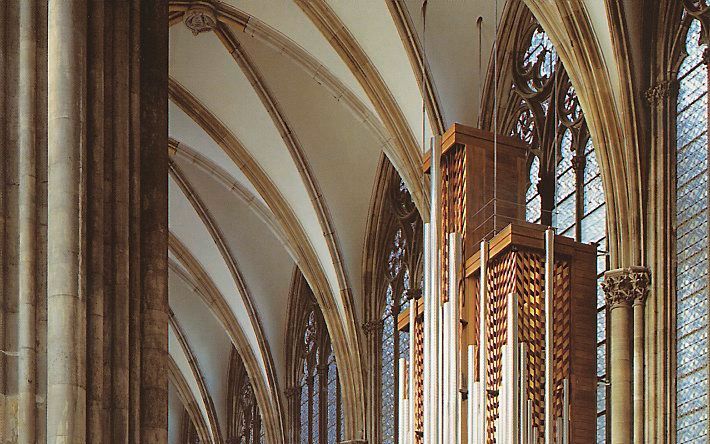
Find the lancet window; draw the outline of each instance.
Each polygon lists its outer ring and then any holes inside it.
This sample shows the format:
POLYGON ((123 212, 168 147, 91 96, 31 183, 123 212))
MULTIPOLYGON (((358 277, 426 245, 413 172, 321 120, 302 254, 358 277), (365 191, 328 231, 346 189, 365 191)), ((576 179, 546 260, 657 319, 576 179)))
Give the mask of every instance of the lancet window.
MULTIPOLYGON (((676 356, 677 373, 676 388, 676 442, 680 444, 706 440, 708 435, 708 246, 708 141, 707 137, 708 117, 708 75, 707 46, 700 20, 693 14, 687 14, 683 21, 683 50, 677 74, 676 133, 676 205, 675 209, 676 243, 676 356)), ((696 12, 692 5, 702 2, 685 2, 691 4, 690 12, 696 12)))
POLYGON ((261 415, 256 399, 254 391, 241 359, 237 351, 233 348, 230 360, 229 375, 228 410, 227 414, 229 419, 227 444, 261 444, 265 441, 261 415))
POLYGON ((340 386, 336 362, 330 339, 322 313, 306 283, 302 279, 301 292, 298 303, 300 308, 299 317, 301 321, 295 346, 297 359, 295 369, 295 406, 294 417, 296 442, 304 444, 325 444, 339 442, 343 435, 343 417, 340 386))
POLYGON ((420 287, 414 276, 420 255, 418 239, 422 236, 421 220, 404 183, 396 173, 389 184, 386 209, 390 213, 388 235, 385 240, 382 257, 387 259, 382 262, 382 287, 383 295, 380 299, 380 310, 382 320, 380 366, 380 399, 381 443, 397 443, 400 432, 397 428, 398 406, 398 362, 402 357, 409 361, 409 332, 398 330, 398 316, 410 306, 410 299, 416 295, 416 290, 420 287))
MULTIPOLYGON (((512 97, 515 108, 508 126, 510 134, 518 137, 530 146, 528 183, 526 190, 526 221, 556 227, 557 233, 585 243, 597 243, 600 251, 597 268, 599 282, 608 267, 606 251, 606 210, 601 174, 591 137, 576 92, 550 39, 541 26, 531 19, 531 25, 518 41, 512 71, 512 97)), ((597 442, 606 442, 607 383, 607 365, 606 361, 607 337, 606 324, 607 314, 603 292, 598 286, 597 297, 597 373, 600 380, 597 396, 597 442)))
MULTIPOLYGON (((412 329, 404 313, 421 294, 421 269, 423 228, 421 218, 406 186, 393 166, 383 157, 373 210, 374 217, 368 240, 368 264, 367 283, 370 296, 367 301, 365 329, 368 336, 369 363, 371 369, 370 388, 374 394, 371 413, 377 422, 368 439, 376 442, 397 444, 401 432, 398 428, 399 402, 399 359, 403 358, 410 362, 410 333, 412 329)), ((415 385, 416 399, 421 397, 419 385, 415 385)), ((415 358, 421 360, 421 353, 415 358)))

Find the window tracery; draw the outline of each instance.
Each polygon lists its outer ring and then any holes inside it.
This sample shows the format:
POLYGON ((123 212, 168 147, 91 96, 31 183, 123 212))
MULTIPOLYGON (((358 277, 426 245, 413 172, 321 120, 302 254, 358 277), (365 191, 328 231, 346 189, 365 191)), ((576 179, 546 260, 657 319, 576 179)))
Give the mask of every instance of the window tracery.
POLYGON ((295 395, 293 412, 294 442, 306 444, 323 444, 339 442, 343 434, 343 416, 340 385, 337 364, 324 318, 316 301, 304 278, 299 272, 297 289, 296 314, 295 319, 300 319, 300 326, 295 329, 295 343, 294 388, 291 392, 295 395))
MULTIPOLYGON (((528 183, 526 189, 526 221, 554 226, 558 233, 585 243, 597 243, 601 252, 597 266, 599 283, 608 267, 606 254, 606 210, 601 176, 592 141, 576 92, 551 41, 545 32, 530 14, 531 24, 527 32, 523 32, 515 50, 516 58, 513 64, 511 89, 516 105, 512 121, 508 123, 509 134, 518 137, 530 146, 528 183)), ((607 345, 606 317, 607 313, 603 292, 597 287, 597 375, 602 382, 607 379, 606 353, 607 345)), ((607 385, 600 383, 597 395, 597 442, 606 442, 607 385)))
POLYGON ((407 188, 393 167, 387 161, 380 170, 385 183, 380 192, 379 223, 376 229, 378 244, 373 250, 374 265, 369 317, 370 321, 366 323, 372 342, 373 383, 376 403, 373 407, 379 423, 371 439, 383 443, 398 443, 399 432, 397 423, 399 394, 398 389, 399 370, 398 365, 400 357, 409 361, 409 329, 401 330, 398 325, 399 316, 410 306, 412 298, 419 296, 421 285, 421 254, 422 222, 407 188))
POLYGON ((232 349, 229 366, 228 407, 227 413, 229 420, 227 435, 227 444, 264 444, 264 432, 261 415, 256 399, 254 391, 243 363, 236 349, 232 349))
POLYGON ((710 244, 708 238, 708 78, 707 44, 702 23, 707 23, 708 9, 703 1, 685 0, 686 14, 683 25, 684 35, 682 55, 677 73, 676 130, 676 200, 675 204, 676 236, 676 442, 680 444, 707 438, 708 432, 708 250, 710 244))

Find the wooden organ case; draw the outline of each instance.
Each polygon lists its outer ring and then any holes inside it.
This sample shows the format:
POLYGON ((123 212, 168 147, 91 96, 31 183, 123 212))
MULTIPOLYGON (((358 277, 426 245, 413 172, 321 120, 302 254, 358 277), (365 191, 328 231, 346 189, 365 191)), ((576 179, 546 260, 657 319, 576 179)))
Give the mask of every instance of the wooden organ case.
POLYGON ((412 323, 410 365, 400 373, 413 375, 400 383, 408 417, 400 417, 400 443, 475 444, 572 444, 593 442, 596 428, 596 248, 555 234, 546 227, 525 222, 525 203, 527 148, 519 140, 456 124, 447 131, 433 152, 441 155, 439 163, 428 157, 423 168, 440 167, 432 173, 432 222, 425 231, 425 295, 415 303, 415 313, 401 313, 398 328, 409 329, 412 323))

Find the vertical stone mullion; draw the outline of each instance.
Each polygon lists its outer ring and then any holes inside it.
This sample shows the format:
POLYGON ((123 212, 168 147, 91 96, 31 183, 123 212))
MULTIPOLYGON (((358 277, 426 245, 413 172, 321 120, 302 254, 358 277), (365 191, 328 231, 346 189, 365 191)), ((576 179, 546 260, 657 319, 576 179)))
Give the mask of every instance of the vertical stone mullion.
POLYGON ((51 443, 82 443, 86 441, 86 398, 85 375, 86 359, 85 302, 82 282, 84 278, 83 233, 84 220, 82 167, 86 154, 86 104, 85 100, 87 17, 86 2, 82 0, 51 1, 48 11, 48 212, 51 216, 48 220, 48 346, 47 441, 51 443))

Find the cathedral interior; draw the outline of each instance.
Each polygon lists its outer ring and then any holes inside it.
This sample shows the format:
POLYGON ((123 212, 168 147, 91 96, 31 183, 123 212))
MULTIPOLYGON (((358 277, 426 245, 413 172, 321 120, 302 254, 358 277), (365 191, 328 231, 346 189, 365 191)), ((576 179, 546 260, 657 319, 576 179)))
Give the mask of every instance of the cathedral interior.
POLYGON ((708 91, 710 4, 700 0, 0 0, 0 443, 339 444, 452 444, 709 443, 709 312, 708 91))

